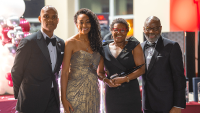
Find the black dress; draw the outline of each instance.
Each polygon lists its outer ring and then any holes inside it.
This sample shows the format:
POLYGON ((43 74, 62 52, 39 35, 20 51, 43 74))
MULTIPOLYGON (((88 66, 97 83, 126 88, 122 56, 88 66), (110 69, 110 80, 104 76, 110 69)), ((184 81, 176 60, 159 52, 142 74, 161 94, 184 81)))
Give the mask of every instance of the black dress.
MULTIPOLYGON (((110 88, 107 84, 106 87, 105 93, 106 93, 105 97, 106 107, 106 113, 141 113, 141 98, 139 88, 138 80, 136 79, 132 80, 131 79, 129 83, 124 83, 120 86, 116 88, 110 88)), ((104 65, 107 71, 107 77, 110 78, 110 76, 116 73, 120 73, 124 71, 126 71, 120 67, 120 65, 124 65, 121 67, 125 67, 125 69, 129 69, 136 66, 133 58, 132 51, 139 43, 134 37, 132 37, 128 39, 128 41, 127 45, 126 45, 116 59, 111 53, 109 49, 109 43, 113 42, 112 40, 108 41, 103 44, 103 48, 101 52, 101 54, 104 58, 104 65)))

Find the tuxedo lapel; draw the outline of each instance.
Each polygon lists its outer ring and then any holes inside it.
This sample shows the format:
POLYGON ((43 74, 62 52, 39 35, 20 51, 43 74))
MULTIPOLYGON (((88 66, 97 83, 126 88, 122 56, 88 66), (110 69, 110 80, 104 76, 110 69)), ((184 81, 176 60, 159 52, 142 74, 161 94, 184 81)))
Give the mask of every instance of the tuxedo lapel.
POLYGON ((57 69, 59 64, 58 65, 59 61, 59 60, 61 60, 60 56, 61 58, 61 44, 60 40, 56 37, 56 43, 57 57, 56 64, 53 72, 55 73, 56 69, 57 69))
POLYGON ((145 51, 145 46, 147 42, 148 41, 143 41, 145 42, 141 43, 141 45, 143 52, 145 60, 145 72, 147 72, 146 62, 145 51))
POLYGON ((47 46, 45 42, 45 40, 40 30, 37 32, 37 40, 36 40, 39 47, 47 60, 47 61, 51 67, 51 62, 49 52, 47 46))
POLYGON ((147 73, 148 74, 152 68, 156 60, 158 55, 163 48, 164 48, 162 37, 161 36, 158 40, 157 44, 155 48, 154 53, 152 57, 148 68, 147 73))
POLYGON ((145 57, 145 49, 146 41, 144 41, 141 45, 144 55, 145 57))
POLYGON ((155 48, 154 53, 152 57, 148 68, 147 73, 148 74, 152 68, 156 60, 158 53, 158 52, 155 48))

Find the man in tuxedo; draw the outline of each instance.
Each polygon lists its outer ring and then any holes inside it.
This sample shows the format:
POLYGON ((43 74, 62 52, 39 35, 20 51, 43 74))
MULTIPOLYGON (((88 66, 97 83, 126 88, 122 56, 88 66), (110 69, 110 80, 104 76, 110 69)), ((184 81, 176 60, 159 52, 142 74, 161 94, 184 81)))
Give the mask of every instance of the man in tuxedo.
POLYGON ((142 89, 143 87, 142 101, 143 109, 144 113, 181 113, 181 108, 185 108, 186 104, 185 95, 186 80, 184 74, 182 53, 180 47, 178 43, 165 38, 161 36, 161 31, 162 27, 159 18, 158 18, 154 16, 149 16, 146 20, 143 28, 146 40, 141 45, 143 49, 145 57, 146 63, 146 70, 145 74, 142 75, 143 80, 142 81, 143 84, 142 89))
POLYGON ((103 39, 103 41, 112 40, 113 38, 112 37, 112 33, 111 32, 107 34, 106 34, 103 39))
POLYGON ((11 71, 13 83, 14 95, 17 100, 16 110, 20 113, 60 113, 60 105, 59 96, 58 81, 57 81, 60 68, 63 59, 64 47, 65 45, 63 40, 59 38, 53 33, 57 26, 59 20, 57 10, 52 6, 46 6, 42 8, 39 18, 38 18, 41 24, 41 30, 28 36, 21 40, 18 46, 15 59, 14 64, 11 71))

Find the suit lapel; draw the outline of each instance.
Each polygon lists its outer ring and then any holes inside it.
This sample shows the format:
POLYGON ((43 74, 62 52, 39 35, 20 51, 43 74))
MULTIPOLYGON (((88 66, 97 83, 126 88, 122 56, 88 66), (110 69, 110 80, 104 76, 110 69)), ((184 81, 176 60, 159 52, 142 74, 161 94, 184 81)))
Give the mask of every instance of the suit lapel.
POLYGON ((148 74, 152 68, 156 60, 158 53, 158 52, 155 48, 154 53, 152 57, 148 68, 147 73, 148 74))
POLYGON ((142 44, 141 42, 141 46, 143 50, 144 55, 145 57, 145 48, 146 42, 145 40, 142 44))
POLYGON ((143 41, 145 42, 141 43, 141 45, 143 52, 145 60, 145 72, 147 72, 146 62, 145 51, 145 46, 147 41, 143 41))
POLYGON ((163 41, 162 37, 161 36, 158 40, 157 44, 155 48, 154 53, 152 57, 148 68, 147 73, 148 74, 152 68, 156 60, 158 55, 163 48, 164 48, 163 41))
POLYGON ((50 58, 49 51, 46 44, 43 36, 40 30, 37 32, 37 43, 42 52, 47 60, 47 61, 51 67, 51 62, 50 58))
POLYGON ((59 60, 61 60, 60 56, 61 58, 61 44, 59 39, 58 38, 57 36, 56 38, 56 45, 57 55, 57 59, 55 67, 53 72, 55 72, 59 65, 58 62, 59 64, 59 60))

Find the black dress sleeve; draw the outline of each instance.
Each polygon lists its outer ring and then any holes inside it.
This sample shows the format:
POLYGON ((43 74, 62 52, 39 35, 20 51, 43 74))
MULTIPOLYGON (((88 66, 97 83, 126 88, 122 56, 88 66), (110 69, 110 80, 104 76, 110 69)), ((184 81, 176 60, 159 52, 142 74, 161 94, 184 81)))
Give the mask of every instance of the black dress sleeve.
POLYGON ((132 36, 133 37, 128 38, 129 43, 127 48, 132 51, 139 43, 140 45, 140 43, 136 38, 132 36))

